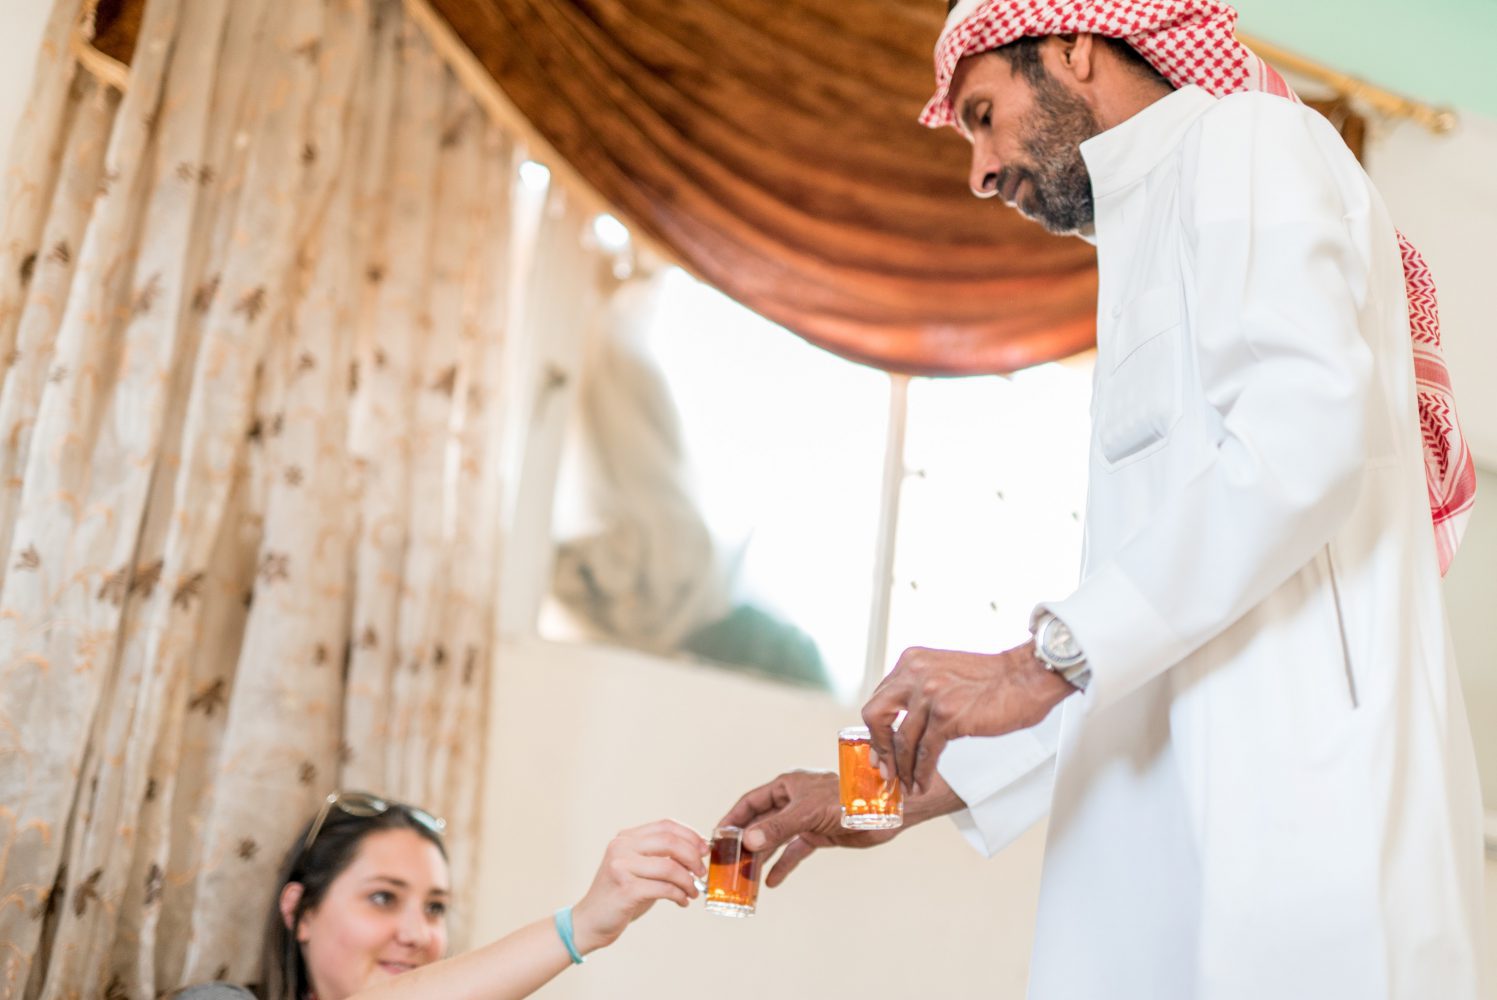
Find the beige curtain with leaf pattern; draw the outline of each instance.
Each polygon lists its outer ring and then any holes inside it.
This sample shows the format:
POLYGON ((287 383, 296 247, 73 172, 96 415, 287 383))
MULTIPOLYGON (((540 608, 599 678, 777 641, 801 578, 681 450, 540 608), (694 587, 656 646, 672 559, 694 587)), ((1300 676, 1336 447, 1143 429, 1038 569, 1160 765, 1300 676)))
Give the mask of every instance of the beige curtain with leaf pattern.
POLYGON ((151 997, 184 983, 218 977, 251 982, 275 870, 296 829, 330 788, 361 787, 420 804, 447 816, 458 887, 472 887, 499 539, 502 360, 509 318, 520 313, 509 276, 533 268, 511 259, 517 152, 391 0, 149 0, 123 95, 93 80, 68 54, 81 0, 58 2, 6 183, 0 251, 0 995, 7 997, 151 997))

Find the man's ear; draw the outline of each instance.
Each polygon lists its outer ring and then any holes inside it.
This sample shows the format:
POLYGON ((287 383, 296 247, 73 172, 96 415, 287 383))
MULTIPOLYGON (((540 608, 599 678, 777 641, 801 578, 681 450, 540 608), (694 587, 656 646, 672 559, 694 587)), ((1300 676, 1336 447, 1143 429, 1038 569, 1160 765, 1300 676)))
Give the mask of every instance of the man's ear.
POLYGON ((302 941, 302 928, 296 925, 296 910, 303 897, 305 886, 299 882, 288 882, 282 889, 278 902, 278 907, 285 925, 288 930, 292 931, 298 941, 302 941))
POLYGON ((1063 73, 1078 82, 1088 82, 1095 73, 1095 60, 1098 49, 1095 35, 1082 33, 1081 34, 1052 36, 1051 41, 1057 48, 1057 60, 1063 73))

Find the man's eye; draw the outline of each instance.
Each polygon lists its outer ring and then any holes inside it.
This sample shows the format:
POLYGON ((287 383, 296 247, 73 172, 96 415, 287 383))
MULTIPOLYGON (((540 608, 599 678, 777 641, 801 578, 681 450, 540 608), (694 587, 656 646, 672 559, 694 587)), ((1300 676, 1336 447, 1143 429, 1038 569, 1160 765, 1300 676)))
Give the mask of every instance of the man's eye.
POLYGON ((983 127, 990 127, 991 123, 991 108, 985 108, 979 116, 979 124, 983 127))

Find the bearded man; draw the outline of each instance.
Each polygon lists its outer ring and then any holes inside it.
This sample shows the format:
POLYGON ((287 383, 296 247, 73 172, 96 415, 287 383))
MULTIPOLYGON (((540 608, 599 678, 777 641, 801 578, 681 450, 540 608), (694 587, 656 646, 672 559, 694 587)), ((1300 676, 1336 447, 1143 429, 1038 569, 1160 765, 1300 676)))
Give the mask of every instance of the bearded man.
MULTIPOLYGON (((1481 816, 1474 758, 1438 585, 1474 493, 1474 472, 1453 417, 1428 272, 1339 135, 1234 38, 1235 12, 1215 0, 961 0, 936 45, 936 91, 921 121, 954 126, 971 142, 973 193, 1002 199, 1047 228, 1095 241, 1099 268, 1098 334, 1083 579, 1074 593, 1036 608, 1031 642, 1001 653, 909 649, 863 710, 883 769, 907 789, 906 825, 949 813, 979 849, 994 853, 1048 812, 1049 826, 1029 990, 1038 1000, 1225 1000, 1477 998, 1481 930, 1481 816)), ((767 882, 774 887, 815 848, 877 844, 891 836, 841 830, 835 776, 794 771, 746 794, 723 821, 747 827, 746 847, 785 850, 767 882)))

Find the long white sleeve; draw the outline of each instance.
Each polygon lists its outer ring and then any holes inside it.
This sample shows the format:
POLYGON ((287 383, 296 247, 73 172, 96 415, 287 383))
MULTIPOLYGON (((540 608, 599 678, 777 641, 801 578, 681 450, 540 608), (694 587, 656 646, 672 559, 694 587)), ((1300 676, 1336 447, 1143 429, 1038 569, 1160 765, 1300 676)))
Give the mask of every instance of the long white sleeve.
POLYGON ((938 763, 939 774, 968 807, 954 816, 957 827, 976 849, 991 857, 1044 817, 1049 809, 1062 713, 1058 706, 1039 726, 998 737, 958 739, 948 744, 938 763))
POLYGON ((1181 185, 1185 277, 1197 306, 1189 322, 1202 391, 1220 421, 1216 452, 1187 485, 1163 501, 1143 525, 1067 599, 1046 605, 1070 626, 1093 667, 1084 703, 1088 712, 1113 704, 1229 627, 1315 555, 1349 514, 1358 496, 1366 451, 1371 352, 1359 329, 1359 308, 1366 295, 1368 248, 1359 245, 1353 218, 1367 213, 1366 196, 1348 175, 1357 168, 1333 131, 1290 102, 1252 94, 1224 100, 1200 120, 1201 139, 1185 157, 1181 185))

